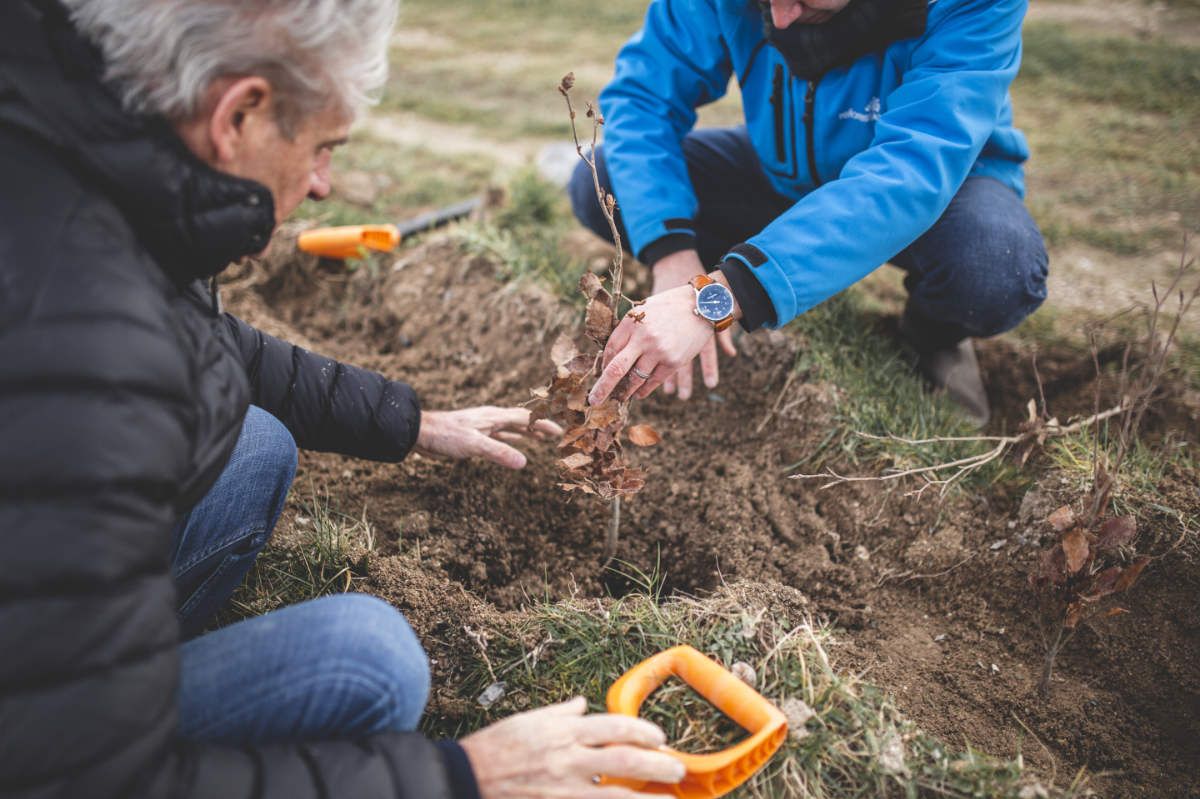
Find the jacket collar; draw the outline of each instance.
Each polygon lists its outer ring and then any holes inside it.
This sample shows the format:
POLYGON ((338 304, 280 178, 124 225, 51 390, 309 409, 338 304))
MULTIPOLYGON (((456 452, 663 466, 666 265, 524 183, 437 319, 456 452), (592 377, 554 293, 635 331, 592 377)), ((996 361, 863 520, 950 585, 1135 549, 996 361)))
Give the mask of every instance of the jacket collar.
POLYGON ((125 113, 116 95, 99 80, 104 68, 99 53, 73 30, 63 9, 51 0, 6 0, 0 10, 0 124, 19 128, 50 145, 80 177, 96 186, 116 204, 160 266, 179 282, 214 276, 231 262, 264 249, 274 228, 273 197, 264 185, 213 170, 191 154, 164 120, 125 113))

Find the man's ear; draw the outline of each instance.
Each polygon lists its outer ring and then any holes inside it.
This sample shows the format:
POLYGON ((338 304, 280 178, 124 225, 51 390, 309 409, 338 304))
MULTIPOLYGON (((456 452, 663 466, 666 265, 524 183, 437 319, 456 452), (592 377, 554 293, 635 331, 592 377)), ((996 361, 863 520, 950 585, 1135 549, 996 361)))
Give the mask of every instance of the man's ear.
POLYGON ((267 126, 276 126, 273 106, 273 95, 270 83, 260 76, 250 76, 233 80, 220 91, 208 123, 208 134, 218 166, 236 165, 242 160, 248 143, 261 139, 268 131, 267 126))

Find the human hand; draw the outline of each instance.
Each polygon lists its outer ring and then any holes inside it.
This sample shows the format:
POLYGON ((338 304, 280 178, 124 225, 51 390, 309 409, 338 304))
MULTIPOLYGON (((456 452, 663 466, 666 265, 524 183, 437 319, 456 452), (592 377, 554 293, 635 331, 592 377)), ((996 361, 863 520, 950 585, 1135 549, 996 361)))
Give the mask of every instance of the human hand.
MULTIPOLYGON (((688 284, 691 279, 706 272, 696 250, 683 250, 663 257, 653 267, 653 295, 688 284)), ((726 329, 704 344, 700 352, 701 373, 706 386, 710 389, 717 387, 719 376, 717 345, 729 356, 736 356, 737 352, 733 342, 732 329, 726 329)), ((691 396, 693 388, 694 362, 689 360, 680 370, 663 381, 663 391, 668 394, 675 394, 678 389, 678 398, 685 401, 691 396)))
POLYGON ((643 720, 627 716, 604 714, 584 715, 586 703, 582 696, 570 701, 511 716, 466 737, 459 742, 470 760, 482 799, 633 799, 645 795, 622 787, 596 785, 596 775, 675 784, 685 776, 685 768, 675 757, 654 750, 666 742, 661 729, 643 720))
POLYGON ((563 435, 562 429, 550 420, 539 420, 530 427, 530 412, 526 409, 483 406, 450 411, 422 411, 417 450, 426 455, 441 456, 457 459, 481 457, 512 469, 522 469, 527 461, 524 454, 506 442, 518 441, 530 437, 549 438, 563 435))

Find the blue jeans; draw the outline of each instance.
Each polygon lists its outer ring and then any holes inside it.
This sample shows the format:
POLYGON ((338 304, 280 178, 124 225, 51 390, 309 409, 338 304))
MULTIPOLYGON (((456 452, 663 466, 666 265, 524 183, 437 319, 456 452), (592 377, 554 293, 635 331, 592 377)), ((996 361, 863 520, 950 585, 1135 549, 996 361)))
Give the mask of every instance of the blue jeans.
MULTIPOLYGON (((1005 185, 991 178, 967 178, 940 220, 891 261, 907 273, 905 283, 909 293, 906 322, 918 345, 933 349, 951 346, 966 337, 988 337, 1011 329, 1039 307, 1045 298, 1048 259, 1041 233, 1019 197, 1005 185)), ((697 246, 702 263, 715 266, 731 247, 755 235, 794 203, 774 190, 763 171, 744 127, 696 130, 685 138, 682 149, 699 206, 696 222, 697 246)), ((568 187, 575 214, 584 225, 610 242, 612 237, 598 203, 588 167, 580 163, 568 187)), ((596 159, 602 185, 611 191, 602 147, 597 150, 596 159)), ((621 223, 622 239, 629 241, 621 223)))
MULTIPOLYGON (((422 647, 401 613, 382 601, 363 595, 343 594, 300 603, 193 638, 182 645, 178 727, 183 738, 232 746, 350 736, 415 729, 429 693, 429 669, 422 647)), ((185 636, 198 633, 241 582, 275 527, 296 468, 296 446, 285 426, 265 411, 251 406, 232 457, 215 485, 180 523, 176 531, 173 568, 179 590, 179 613, 185 636)))

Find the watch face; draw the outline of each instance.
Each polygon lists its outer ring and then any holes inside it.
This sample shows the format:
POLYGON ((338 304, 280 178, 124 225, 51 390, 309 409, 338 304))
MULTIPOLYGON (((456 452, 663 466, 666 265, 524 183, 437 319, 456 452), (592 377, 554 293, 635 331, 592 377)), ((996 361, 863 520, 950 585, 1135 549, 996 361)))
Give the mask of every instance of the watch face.
POLYGON ((712 283, 699 290, 696 300, 696 306, 699 313, 702 317, 712 322, 721 321, 732 314, 734 301, 730 291, 720 283, 712 283))

